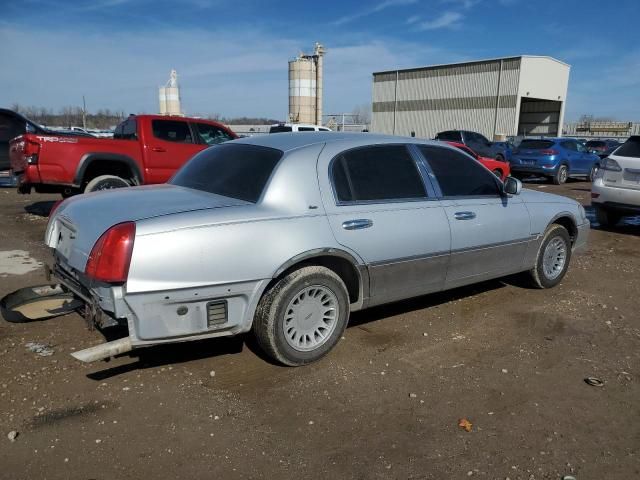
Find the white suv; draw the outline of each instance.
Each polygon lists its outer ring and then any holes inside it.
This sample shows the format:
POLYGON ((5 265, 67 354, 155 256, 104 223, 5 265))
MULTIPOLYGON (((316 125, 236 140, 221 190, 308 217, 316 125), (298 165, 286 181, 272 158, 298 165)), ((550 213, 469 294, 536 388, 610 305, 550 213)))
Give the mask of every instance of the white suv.
POLYGON ((281 123, 270 126, 269 134, 270 133, 296 132, 311 131, 319 131, 330 132, 331 130, 325 127, 311 124, 285 123, 281 123))
POLYGON ((596 212, 596 216, 599 223, 604 226, 614 226, 624 215, 640 215, 640 136, 636 135, 630 137, 625 143, 604 159, 592 185, 591 200, 596 212))

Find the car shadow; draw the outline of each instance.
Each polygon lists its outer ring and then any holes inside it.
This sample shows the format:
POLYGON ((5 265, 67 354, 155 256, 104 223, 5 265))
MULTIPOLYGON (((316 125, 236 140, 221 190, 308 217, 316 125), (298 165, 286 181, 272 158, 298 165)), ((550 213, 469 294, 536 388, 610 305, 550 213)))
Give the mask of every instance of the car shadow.
POLYGON ((30 214, 43 217, 48 217, 52 208, 56 201, 50 200, 52 201, 38 201, 24 207, 25 211, 30 214))
POLYGON ((614 233, 625 234, 627 235, 640 236, 640 215, 623 217, 615 226, 606 227, 599 224, 596 217, 594 206, 585 206, 586 215, 591 225, 591 229, 614 233))
MULTIPOLYGON (((262 360, 272 365, 281 366, 263 352, 252 334, 244 334, 233 337, 225 337, 151 346, 138 349, 116 357, 138 359, 130 363, 122 364, 87 374, 90 379, 100 381, 137 370, 185 363, 197 360, 241 353, 246 348, 262 360)), ((467 297, 502 288, 509 285, 524 288, 529 288, 523 275, 515 275, 500 279, 487 281, 463 287, 413 298, 370 308, 352 314, 347 328, 356 328, 386 318, 434 307, 467 297)), ((112 341, 128 335, 126 327, 111 327, 101 331, 107 341, 112 341)))

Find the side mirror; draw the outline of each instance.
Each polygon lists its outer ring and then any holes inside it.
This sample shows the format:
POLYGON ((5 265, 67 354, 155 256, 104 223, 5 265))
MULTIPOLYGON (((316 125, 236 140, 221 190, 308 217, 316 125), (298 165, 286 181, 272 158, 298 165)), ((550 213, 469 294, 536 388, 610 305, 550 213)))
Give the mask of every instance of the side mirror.
POLYGON ((509 195, 519 195, 522 189, 522 181, 510 176, 505 179, 504 184, 504 192, 509 195))

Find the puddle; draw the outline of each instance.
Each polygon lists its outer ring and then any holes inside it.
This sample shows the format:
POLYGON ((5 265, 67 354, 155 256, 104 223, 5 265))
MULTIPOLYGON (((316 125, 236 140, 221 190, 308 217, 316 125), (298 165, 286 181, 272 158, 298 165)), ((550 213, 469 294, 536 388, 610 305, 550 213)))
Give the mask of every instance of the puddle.
POLYGON ((21 275, 40 269, 43 264, 29 255, 29 252, 22 250, 11 250, 9 251, 0 251, 0 276, 15 275, 21 275))

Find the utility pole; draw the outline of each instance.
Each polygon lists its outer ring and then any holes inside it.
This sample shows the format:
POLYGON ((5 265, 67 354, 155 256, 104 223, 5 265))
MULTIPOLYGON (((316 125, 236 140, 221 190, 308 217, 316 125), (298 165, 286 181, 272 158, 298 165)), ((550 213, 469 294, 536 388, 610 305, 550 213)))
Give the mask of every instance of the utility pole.
POLYGON ((85 97, 83 94, 83 106, 82 115, 83 129, 87 130, 85 129, 87 128, 86 121, 86 104, 85 97))

